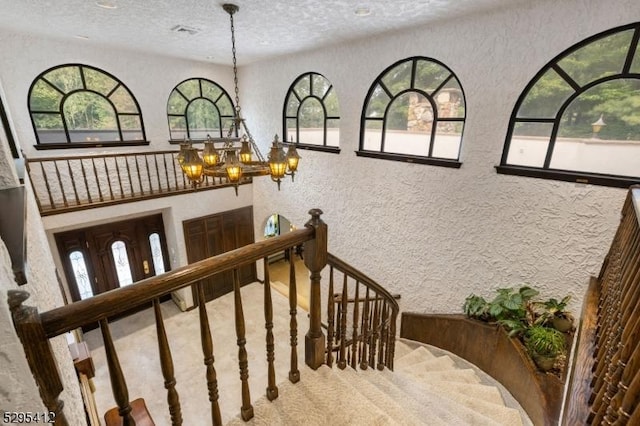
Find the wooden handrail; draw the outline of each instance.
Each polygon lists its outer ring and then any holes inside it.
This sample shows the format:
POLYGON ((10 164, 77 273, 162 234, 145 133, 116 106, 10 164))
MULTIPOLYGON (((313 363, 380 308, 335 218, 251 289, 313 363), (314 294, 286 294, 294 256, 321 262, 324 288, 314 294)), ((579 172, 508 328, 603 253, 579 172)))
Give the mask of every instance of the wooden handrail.
POLYGON ((333 266, 337 269, 346 273, 358 281, 365 284, 370 288, 380 295, 395 308, 395 310, 399 311, 399 305, 396 299, 398 299, 400 295, 394 295, 389 292, 382 286, 362 272, 330 253, 328 253, 328 264, 333 266))
POLYGON ((58 161, 90 159, 93 158, 95 159, 100 158, 111 158, 133 156, 148 154, 176 154, 180 151, 176 150, 164 150, 162 151, 152 151, 134 152, 130 152, 107 154, 92 154, 82 155, 68 156, 46 157, 38 157, 28 158, 29 163, 58 161))
POLYGON ((597 425, 604 424, 634 424, 632 418, 640 416, 640 331, 640 186, 635 186, 630 189, 623 207, 620 224, 598 277, 592 277, 584 308, 579 334, 579 339, 562 421, 564 425, 583 424, 597 425))
POLYGON ((251 263, 271 254, 281 251, 289 247, 301 244, 314 238, 315 229, 306 227, 293 231, 281 236, 268 239, 181 267, 164 274, 142 280, 134 284, 103 293, 89 299, 83 300, 42 313, 41 318, 46 335, 51 338, 87 324, 95 322, 101 319, 122 313, 136 306, 152 301, 157 298, 184 287, 193 282, 214 274, 232 270, 240 265, 251 263))

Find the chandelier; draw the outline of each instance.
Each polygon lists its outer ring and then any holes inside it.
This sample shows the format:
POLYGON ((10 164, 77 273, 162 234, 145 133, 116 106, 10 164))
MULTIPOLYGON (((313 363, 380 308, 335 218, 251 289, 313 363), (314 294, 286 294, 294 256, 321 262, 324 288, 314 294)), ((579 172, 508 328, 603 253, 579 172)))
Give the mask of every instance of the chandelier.
POLYGON ((234 185, 237 196, 239 183, 243 177, 270 176, 273 181, 277 183, 279 191, 281 180, 287 175, 291 176, 293 181, 300 157, 293 143, 288 144, 288 148, 285 155, 284 145, 275 134, 267 161, 263 156, 246 124, 245 120, 241 115, 238 84, 235 39, 235 32, 233 15, 239 10, 238 6, 233 4, 223 4, 223 8, 230 16, 235 98, 235 106, 234 117, 226 136, 222 141, 213 141, 208 134, 202 152, 192 146, 190 141, 185 140, 181 145, 177 158, 183 172, 196 188, 207 176, 225 178, 234 185), (233 137, 234 133, 242 137, 233 137), (220 147, 215 146, 222 143, 220 147))

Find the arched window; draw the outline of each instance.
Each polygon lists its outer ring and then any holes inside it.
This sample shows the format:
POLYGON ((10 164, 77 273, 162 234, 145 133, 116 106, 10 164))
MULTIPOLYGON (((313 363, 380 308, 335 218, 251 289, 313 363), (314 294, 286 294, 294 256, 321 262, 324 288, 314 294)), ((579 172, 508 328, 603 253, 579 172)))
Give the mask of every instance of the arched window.
POLYGON ((44 149, 90 147, 113 145, 147 145, 142 117, 138 103, 128 88, 114 76, 102 70, 90 66, 78 64, 66 64, 46 70, 35 79, 29 90, 29 109, 37 143, 36 149, 44 149))
POLYGON ((640 22, 593 36, 561 53, 539 71, 520 96, 513 111, 500 165, 496 168, 501 173, 612 186, 627 187, 640 181, 640 50, 638 42, 640 35, 640 22))
POLYGON ((286 141, 296 143, 299 148, 339 153, 339 105, 337 96, 331 83, 323 75, 313 72, 309 72, 299 76, 291 85, 286 95, 283 111, 283 130, 286 141))
POLYGON ((450 69, 440 62, 433 59, 422 57, 412 57, 395 63, 382 72, 370 88, 365 101, 362 114, 359 150, 356 155, 361 156, 460 168, 459 156, 465 119, 465 97, 459 81, 450 69))
POLYGON ((224 89, 214 82, 203 78, 192 78, 182 82, 173 89, 168 99, 167 110, 171 142, 177 143, 182 141, 186 138, 195 141, 204 141, 208 135, 214 138, 220 138, 225 136, 233 121, 235 114, 234 107, 230 97, 224 89))

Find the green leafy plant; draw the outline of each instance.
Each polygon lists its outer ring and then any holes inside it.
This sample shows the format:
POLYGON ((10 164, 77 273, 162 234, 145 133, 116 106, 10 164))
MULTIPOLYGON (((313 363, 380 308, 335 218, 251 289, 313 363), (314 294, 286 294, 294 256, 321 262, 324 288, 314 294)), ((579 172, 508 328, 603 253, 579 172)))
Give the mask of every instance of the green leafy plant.
POLYGON ((498 320, 522 320, 526 318, 527 312, 527 303, 540 292, 527 286, 524 286, 516 291, 514 288, 505 288, 497 289, 497 296, 489 303, 489 314, 498 320))
POLYGON ((489 310, 489 304, 483 297, 472 294, 466 298, 463 307, 463 312, 470 318, 478 319, 483 321, 487 321, 490 319, 489 310))
POLYGON ((571 296, 568 295, 559 301, 553 297, 542 303, 544 310, 541 315, 544 323, 552 326, 562 332, 566 332, 572 328, 574 319, 572 314, 566 310, 566 308, 571 296))
POLYGON ((525 334, 525 346, 530 353, 541 356, 553 358, 564 353, 566 346, 566 342, 564 334, 556 329, 539 325, 534 325, 527 330, 525 334))
POLYGON ((517 337, 526 347, 529 353, 540 369, 546 371, 553 368, 559 355, 564 354, 566 345, 565 332, 569 330, 571 326, 563 329, 557 325, 558 320, 568 318, 573 319, 570 313, 565 310, 570 299, 569 295, 560 300, 553 298, 543 302, 535 299, 540 293, 527 285, 517 288, 497 288, 495 297, 489 302, 481 296, 472 294, 466 298, 463 307, 464 312, 468 317, 487 322, 496 322, 504 328, 510 337, 517 337))

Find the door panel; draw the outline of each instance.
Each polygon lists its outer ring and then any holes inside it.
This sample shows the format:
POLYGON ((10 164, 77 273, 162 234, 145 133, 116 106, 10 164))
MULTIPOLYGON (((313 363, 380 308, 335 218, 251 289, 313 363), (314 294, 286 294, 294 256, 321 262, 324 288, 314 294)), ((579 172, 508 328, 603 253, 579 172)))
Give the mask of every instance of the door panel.
MULTIPOLYGON (((188 260, 189 264, 254 242, 253 225, 253 216, 252 207, 243 208, 183 222, 188 260)), ((231 270, 208 278, 201 281, 204 286, 205 300, 208 301, 216 298, 233 290, 233 275, 231 270)), ((240 285, 245 285, 255 281, 257 277, 255 263, 239 268, 240 285)))

